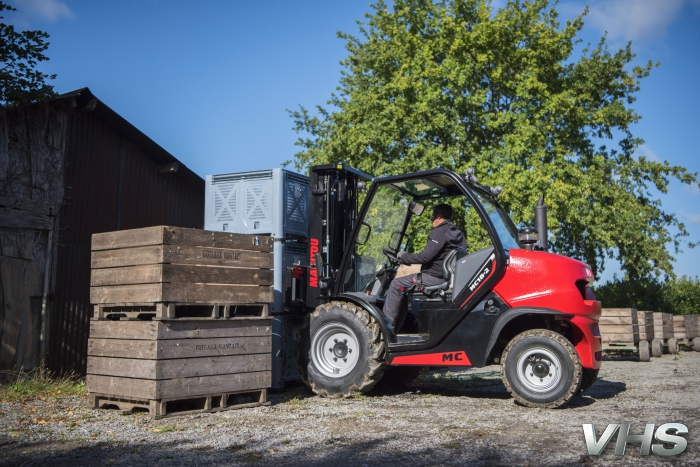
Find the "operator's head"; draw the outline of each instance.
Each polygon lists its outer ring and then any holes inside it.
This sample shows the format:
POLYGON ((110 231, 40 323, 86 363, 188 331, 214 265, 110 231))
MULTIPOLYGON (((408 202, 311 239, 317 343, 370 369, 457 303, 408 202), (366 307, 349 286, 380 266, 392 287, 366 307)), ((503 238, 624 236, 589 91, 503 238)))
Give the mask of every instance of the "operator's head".
POLYGON ((446 204, 438 204, 433 208, 431 220, 434 228, 442 223, 446 220, 451 220, 453 215, 453 209, 450 205, 446 204))

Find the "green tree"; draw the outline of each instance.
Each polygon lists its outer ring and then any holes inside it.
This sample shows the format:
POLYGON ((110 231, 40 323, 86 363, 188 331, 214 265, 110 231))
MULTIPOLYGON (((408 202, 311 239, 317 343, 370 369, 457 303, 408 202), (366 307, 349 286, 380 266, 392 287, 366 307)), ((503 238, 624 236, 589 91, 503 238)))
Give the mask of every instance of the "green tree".
MULTIPOLYGON (((9 25, 2 21, 0 25, 0 57, 2 61, 2 67, 0 71, 0 108, 12 107, 38 101, 54 96, 53 86, 46 84, 46 79, 54 79, 56 75, 47 75, 36 69, 38 62, 49 60, 44 54, 50 44, 46 40, 50 36, 41 30, 17 32, 13 25, 9 25)), ((0 13, 7 11, 17 11, 12 7, 0 1, 0 13)), ((0 20, 4 21, 4 16, 0 16, 0 20)))
POLYGON ((671 253, 665 247, 670 242, 677 251, 687 231, 674 214, 665 212, 653 192, 665 192, 672 177, 688 184, 697 183, 696 175, 681 167, 655 162, 634 154, 643 141, 632 134, 631 126, 641 118, 632 107, 641 79, 647 76, 654 65, 632 66, 631 45, 611 53, 603 37, 594 49, 574 52, 586 12, 561 26, 556 9, 545 0, 512 1, 494 13, 487 0, 394 0, 392 9, 380 0, 360 24, 360 38, 339 32, 348 51, 338 88, 328 101, 329 109, 319 106, 313 114, 303 107, 291 113, 302 150, 295 155, 295 164, 300 170, 312 164, 344 162, 377 176, 442 167, 461 172, 473 166, 482 183, 505 186, 499 199, 517 223, 532 224, 534 204, 544 192, 549 208, 551 246, 554 251, 584 260, 600 271, 608 258, 618 259, 631 280, 673 274, 671 253))

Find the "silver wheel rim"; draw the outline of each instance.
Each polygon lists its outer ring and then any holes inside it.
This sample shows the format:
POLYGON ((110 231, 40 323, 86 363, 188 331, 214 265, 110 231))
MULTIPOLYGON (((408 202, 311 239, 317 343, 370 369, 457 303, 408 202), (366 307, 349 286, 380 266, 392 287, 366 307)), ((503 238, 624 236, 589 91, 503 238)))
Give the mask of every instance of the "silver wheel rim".
POLYGON ((340 323, 329 323, 320 328, 312 337, 311 345, 313 362, 316 368, 325 376, 333 378, 340 378, 345 376, 351 372, 357 364, 359 356, 359 345, 357 337, 352 329, 347 325, 340 323))
POLYGON ((528 350, 522 354, 518 360, 517 369, 517 375, 519 380, 525 387, 534 392, 541 393, 545 393, 551 391, 557 387, 562 378, 562 366, 560 360, 554 353, 547 349, 542 347, 535 347, 528 350))

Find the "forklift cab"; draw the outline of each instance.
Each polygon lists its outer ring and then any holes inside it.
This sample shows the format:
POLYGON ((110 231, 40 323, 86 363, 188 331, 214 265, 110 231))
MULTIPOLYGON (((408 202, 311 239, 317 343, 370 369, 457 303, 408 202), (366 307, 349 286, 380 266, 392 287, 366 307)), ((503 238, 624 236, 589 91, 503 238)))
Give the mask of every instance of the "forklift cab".
POLYGON ((450 323, 455 322, 477 304, 482 295, 479 291, 491 289, 485 283, 497 281, 505 268, 507 251, 512 248, 519 248, 517 229, 505 212, 496 202, 486 187, 465 183, 461 177, 448 170, 437 169, 425 172, 375 179, 367 195, 353 233, 353 247, 346 250, 338 276, 336 296, 342 295, 362 302, 365 307, 370 306, 380 317, 389 285, 396 276, 418 271, 420 269, 406 270, 396 257, 399 251, 416 252, 422 251, 432 226, 430 216, 433 207, 441 203, 448 203, 454 207, 453 221, 465 235, 468 248, 455 250, 446 257, 443 267, 444 282, 435 286, 413 291, 407 319, 398 324, 393 345, 418 344, 436 340, 449 331, 450 323))

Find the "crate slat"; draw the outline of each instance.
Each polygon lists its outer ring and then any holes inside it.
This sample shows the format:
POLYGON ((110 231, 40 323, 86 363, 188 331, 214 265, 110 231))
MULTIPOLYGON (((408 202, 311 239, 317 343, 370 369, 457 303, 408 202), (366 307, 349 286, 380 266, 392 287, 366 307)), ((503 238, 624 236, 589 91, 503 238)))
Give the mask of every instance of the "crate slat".
POLYGON ((206 320, 184 321, 175 320, 169 321, 129 321, 125 322, 119 321, 90 321, 90 338, 145 340, 196 339, 269 336, 271 332, 271 319, 267 319, 256 319, 251 322, 244 320, 206 320))
POLYGON ((200 339, 179 339, 152 341, 144 340, 112 339, 89 339, 88 346, 88 356, 99 356, 156 360, 190 358, 208 356, 271 353, 271 336, 260 336, 258 337, 220 338, 200 339))
POLYGON ((225 303, 235 303, 239 304, 254 303, 271 303, 273 299, 273 288, 269 286, 255 286, 185 283, 156 283, 152 284, 143 284, 91 287, 90 291, 92 304, 140 303, 173 302, 210 304, 225 303))
POLYGON ((204 230, 169 226, 152 227, 118 231, 94 234, 92 238, 92 251, 135 247, 159 244, 182 245, 191 245, 272 252, 274 243, 274 238, 267 236, 257 236, 204 230))
POLYGON ((141 359, 89 356, 87 366, 87 374, 158 380, 222 375, 236 373, 258 372, 271 370, 271 360, 268 354, 251 354, 246 355, 207 357, 175 359, 162 361, 141 359))

